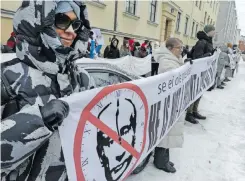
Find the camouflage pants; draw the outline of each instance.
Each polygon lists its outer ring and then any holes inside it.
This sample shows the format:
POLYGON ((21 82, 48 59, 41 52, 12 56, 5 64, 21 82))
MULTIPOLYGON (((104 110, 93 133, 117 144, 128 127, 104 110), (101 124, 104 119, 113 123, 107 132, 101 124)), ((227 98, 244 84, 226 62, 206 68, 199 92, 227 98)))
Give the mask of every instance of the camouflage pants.
POLYGON ((199 103, 201 99, 201 96, 200 98, 196 100, 193 104, 191 104, 187 110, 187 114, 188 113, 198 112, 198 109, 199 103))

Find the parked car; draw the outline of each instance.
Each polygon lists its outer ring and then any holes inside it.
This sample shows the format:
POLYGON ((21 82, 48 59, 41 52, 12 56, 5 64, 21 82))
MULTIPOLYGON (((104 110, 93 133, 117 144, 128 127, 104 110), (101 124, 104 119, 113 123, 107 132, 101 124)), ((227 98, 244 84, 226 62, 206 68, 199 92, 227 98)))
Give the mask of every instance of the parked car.
POLYGON ((95 84, 95 87, 101 87, 116 84, 130 81, 135 80, 142 78, 142 77, 132 74, 121 69, 118 66, 103 62, 94 60, 85 60, 81 59, 76 62, 78 66, 86 70, 89 74, 94 80, 95 84))

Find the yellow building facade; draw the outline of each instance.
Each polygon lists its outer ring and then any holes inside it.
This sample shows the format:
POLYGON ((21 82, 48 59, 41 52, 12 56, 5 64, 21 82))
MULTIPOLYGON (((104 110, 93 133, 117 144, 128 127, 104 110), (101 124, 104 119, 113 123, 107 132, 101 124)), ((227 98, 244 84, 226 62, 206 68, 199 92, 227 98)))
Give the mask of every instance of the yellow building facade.
MULTIPOLYGON (((153 41, 158 41, 163 42, 170 37, 177 37, 181 39, 185 45, 194 45, 197 40, 196 38, 196 34, 199 30, 203 30, 204 24, 215 24, 219 8, 219 2, 214 0, 200 1, 117 1, 95 0, 86 2, 88 8, 89 18, 92 27, 101 29, 105 42, 105 46, 109 44, 112 37, 115 36, 119 39, 119 48, 122 43, 124 38, 133 38, 141 42, 147 39, 153 41)), ((14 13, 20 5, 20 1, 1 1, 1 43, 5 44, 10 35, 13 30, 12 20, 14 13)))
POLYGON ((10 36, 12 31, 13 31, 13 26, 12 22, 13 16, 15 12, 20 5, 20 1, 1 1, 1 43, 5 44, 10 36))
POLYGON ((163 14, 162 12, 163 19, 162 24, 164 28, 161 32, 161 41, 163 41, 167 38, 171 36, 176 37, 182 40, 184 45, 188 45, 191 46, 195 45, 197 40, 196 35, 198 31, 203 30, 204 26, 208 24, 211 24, 215 26, 215 22, 216 22, 219 9, 219 2, 212 0, 208 0, 206 1, 172 1, 164 2, 163 9, 163 14))

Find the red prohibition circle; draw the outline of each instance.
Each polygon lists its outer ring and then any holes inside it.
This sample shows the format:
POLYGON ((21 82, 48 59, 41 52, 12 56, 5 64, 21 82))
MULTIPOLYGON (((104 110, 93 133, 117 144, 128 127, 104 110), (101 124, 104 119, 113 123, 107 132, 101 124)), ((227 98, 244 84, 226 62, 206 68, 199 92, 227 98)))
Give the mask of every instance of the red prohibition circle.
MULTIPOLYGON (((111 132, 110 136, 117 140, 118 135, 97 118, 91 113, 92 108, 106 96, 114 91, 116 91, 122 89, 128 89, 133 91, 137 94, 138 94, 142 101, 145 109, 144 131, 143 136, 143 140, 142 147, 140 153, 138 153, 135 149, 131 147, 131 145, 124 140, 121 141, 121 145, 129 151, 136 159, 136 161, 132 168, 122 180, 125 180, 130 174, 139 160, 141 155, 142 155, 145 145, 146 141, 146 134, 148 122, 148 105, 147 100, 144 94, 141 89, 137 86, 131 83, 122 83, 124 84, 120 84, 106 87, 99 92, 84 109, 81 115, 75 134, 74 145, 73 156, 75 165, 76 175, 77 181, 85 181, 85 178, 82 169, 81 159, 82 157, 81 153, 82 145, 82 140, 86 121, 90 121, 91 123, 97 127, 103 128, 103 129, 106 133, 111 132)), ((115 142, 119 143, 118 141, 115 142)))

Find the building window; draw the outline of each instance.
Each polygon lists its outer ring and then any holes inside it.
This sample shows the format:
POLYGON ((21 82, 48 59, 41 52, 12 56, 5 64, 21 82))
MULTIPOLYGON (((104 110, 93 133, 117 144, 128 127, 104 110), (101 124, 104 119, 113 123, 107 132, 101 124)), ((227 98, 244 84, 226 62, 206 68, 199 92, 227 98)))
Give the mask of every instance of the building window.
POLYGON ((210 16, 208 16, 207 24, 211 23, 210 22, 210 16))
POLYGON ((179 32, 180 24, 181 18, 181 14, 182 13, 178 12, 176 26, 176 31, 179 32))
POLYGON ((190 18, 186 17, 185 25, 184 34, 187 35, 188 25, 189 19, 190 18))
POLYGON ((215 13, 217 13, 218 3, 216 3, 215 13))
POLYGON ((215 26, 215 20, 213 23, 213 26, 215 26))
POLYGON ((196 6, 198 7, 198 1, 195 1, 196 6))
POLYGON ((202 6, 202 1, 200 1, 199 6, 200 11, 202 6))
POLYGON ((212 25, 212 18, 210 24, 212 25))
POLYGON ((211 0, 210 5, 211 8, 212 6, 212 0, 211 0))
POLYGON ((204 24, 206 24, 207 12, 205 12, 204 20, 204 24))
POLYGON ((155 22, 156 20, 156 12, 157 8, 156 10, 157 5, 157 1, 156 0, 152 0, 150 3, 150 21, 155 22))
POLYGON ((195 22, 193 22, 192 26, 191 37, 193 37, 195 25, 195 22))
POLYGON ((196 24, 196 31, 195 31, 197 35, 198 29, 198 24, 196 24))
POLYGON ((136 15, 136 0, 126 0, 126 12, 131 14, 136 15))

